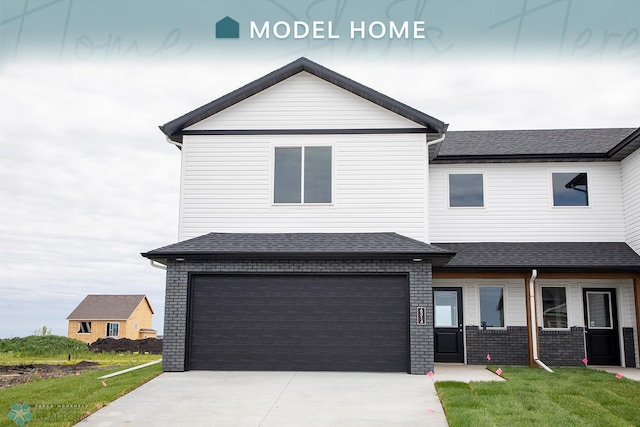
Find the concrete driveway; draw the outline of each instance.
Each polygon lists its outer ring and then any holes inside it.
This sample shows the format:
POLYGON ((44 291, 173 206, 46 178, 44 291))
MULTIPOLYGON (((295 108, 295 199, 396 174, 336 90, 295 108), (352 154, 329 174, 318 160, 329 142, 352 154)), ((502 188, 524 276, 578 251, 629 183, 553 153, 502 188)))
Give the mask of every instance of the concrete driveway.
POLYGON ((227 372, 191 371, 180 373, 165 373, 102 409, 77 425, 84 427, 95 426, 174 426, 178 425, 201 426, 380 426, 448 426, 431 378, 427 376, 398 373, 287 372, 227 372))

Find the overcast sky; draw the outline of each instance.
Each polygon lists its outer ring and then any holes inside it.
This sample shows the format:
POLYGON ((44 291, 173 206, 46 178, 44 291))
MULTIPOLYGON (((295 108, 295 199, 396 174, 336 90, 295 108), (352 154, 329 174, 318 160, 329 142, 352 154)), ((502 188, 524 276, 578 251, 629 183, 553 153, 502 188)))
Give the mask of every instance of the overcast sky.
MULTIPOLYGON (((139 253, 177 241, 180 161, 180 150, 166 142, 158 126, 296 59, 292 56, 269 61, 238 63, 189 62, 179 65, 117 62, 87 64, 19 62, 0 69, 0 337, 25 336, 46 324, 56 334, 66 335, 66 317, 88 293, 146 293, 155 311, 153 327, 162 332, 164 304, 164 272, 149 265, 139 253)), ((416 62, 394 63, 318 59, 310 54, 308 58, 450 124, 450 130, 622 127, 640 127, 640 71, 633 61, 566 62, 533 60, 416 62)))

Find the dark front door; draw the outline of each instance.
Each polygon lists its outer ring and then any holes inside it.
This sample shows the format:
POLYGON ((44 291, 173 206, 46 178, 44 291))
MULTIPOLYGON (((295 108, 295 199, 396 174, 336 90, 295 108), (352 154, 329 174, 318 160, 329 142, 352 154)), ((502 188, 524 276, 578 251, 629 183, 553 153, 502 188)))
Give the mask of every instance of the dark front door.
POLYGON ((616 305, 616 296, 615 289, 610 289, 583 289, 586 343, 587 355, 588 363, 594 365, 620 365, 618 323, 616 305))
POLYGON ((190 280, 190 295, 187 369, 196 370, 252 370, 409 372, 409 288, 407 275, 384 275, 248 274, 192 274, 190 280))
POLYGON ((435 347, 435 362, 456 362, 460 363, 464 362, 463 327, 462 296, 462 288, 434 288, 433 292, 434 296, 434 325, 435 347))

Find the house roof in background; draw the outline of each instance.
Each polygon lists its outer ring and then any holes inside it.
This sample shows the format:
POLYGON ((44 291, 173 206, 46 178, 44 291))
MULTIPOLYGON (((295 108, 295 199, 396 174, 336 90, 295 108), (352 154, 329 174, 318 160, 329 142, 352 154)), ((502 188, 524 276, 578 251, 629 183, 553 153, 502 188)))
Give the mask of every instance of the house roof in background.
POLYGON ((550 271, 563 271, 578 270, 582 271, 635 272, 640 271, 640 257, 624 242, 483 242, 479 243, 436 243, 437 246, 457 253, 446 265, 442 267, 442 271, 453 270, 486 270, 490 269, 499 270, 527 270, 536 269, 550 271))
POLYGON ((305 71, 395 113, 423 126, 431 133, 443 133, 447 128, 447 124, 437 119, 389 97, 305 58, 301 57, 297 60, 258 79, 238 89, 165 124, 159 127, 172 141, 181 142, 184 129, 233 105, 244 100, 301 72, 305 71))
POLYGON ((148 300, 145 295, 87 295, 84 299, 67 318, 67 320, 126 320, 132 315, 134 311, 143 300, 146 300, 153 315, 153 310, 148 300))
POLYGON ((196 259, 200 258, 275 259, 405 259, 423 258, 442 263, 451 258, 454 254, 447 250, 391 232, 379 233, 211 233, 143 253, 144 257, 161 262, 171 259, 182 258, 196 259))
POLYGON ((445 140, 441 143, 433 161, 435 163, 500 162, 561 161, 594 161, 621 160, 640 147, 640 128, 610 128, 608 129, 563 129, 541 130, 498 130, 476 131, 448 131, 445 140))

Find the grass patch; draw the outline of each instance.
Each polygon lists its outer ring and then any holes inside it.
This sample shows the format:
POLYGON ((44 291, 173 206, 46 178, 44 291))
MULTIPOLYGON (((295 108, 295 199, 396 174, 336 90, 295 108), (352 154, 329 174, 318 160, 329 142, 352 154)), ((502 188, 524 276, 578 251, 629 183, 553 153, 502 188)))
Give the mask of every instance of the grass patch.
POLYGON ((609 373, 582 368, 554 368, 553 375, 541 369, 522 367, 503 367, 503 377, 508 380, 504 382, 473 382, 469 384, 454 382, 437 382, 435 385, 446 414, 450 426, 580 426, 640 426, 640 382, 624 378, 620 379, 609 373))
POLYGON ((14 403, 27 403, 33 419, 25 425, 41 423, 51 427, 71 426, 102 407, 127 393, 161 373, 161 363, 104 380, 106 388, 98 377, 117 371, 123 368, 107 370, 91 371, 78 375, 72 375, 60 378, 40 379, 36 377, 28 383, 10 387, 0 390, 0 426, 15 426, 16 424, 7 417, 14 403))

